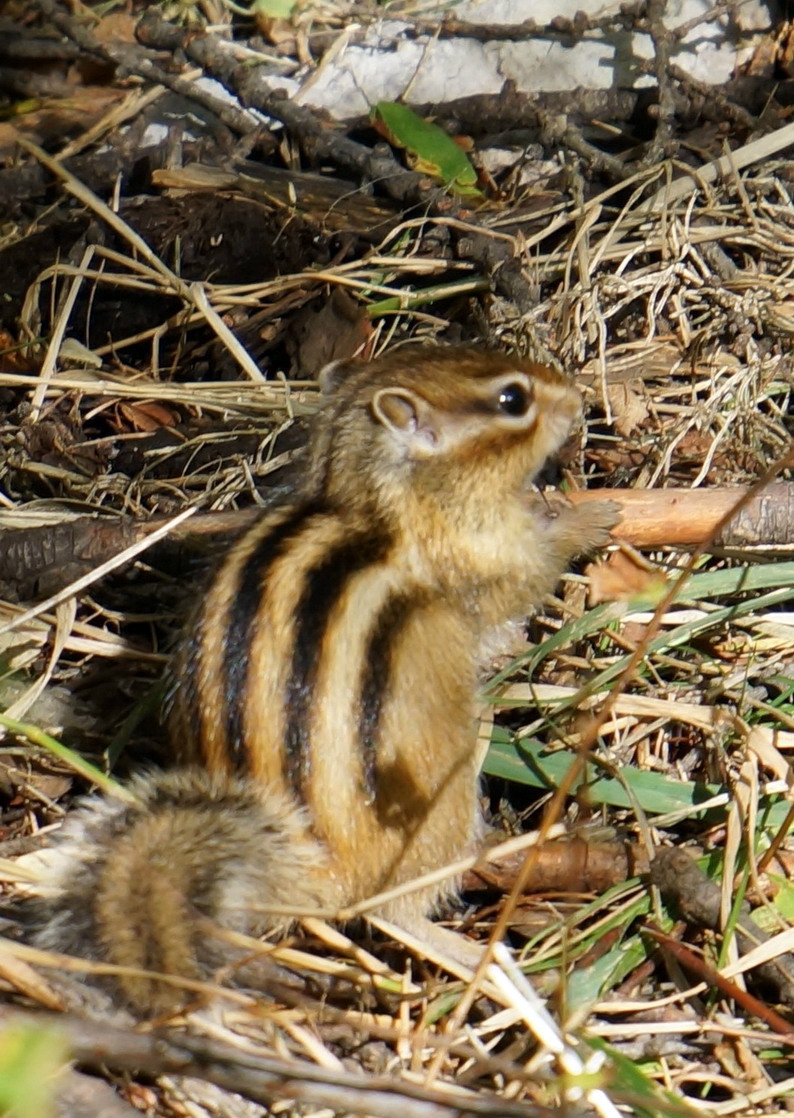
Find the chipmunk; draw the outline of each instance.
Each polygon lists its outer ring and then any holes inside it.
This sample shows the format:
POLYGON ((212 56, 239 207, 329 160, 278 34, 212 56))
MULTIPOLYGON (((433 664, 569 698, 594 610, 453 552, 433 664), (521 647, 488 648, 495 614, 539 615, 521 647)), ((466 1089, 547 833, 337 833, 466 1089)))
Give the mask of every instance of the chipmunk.
MULTIPOLYGON (((612 501, 562 507, 555 517, 526 491, 529 483, 566 438, 580 410, 580 395, 558 370, 520 358, 478 349, 405 347, 370 363, 342 361, 325 368, 319 379, 326 403, 316 418, 304 488, 295 499, 262 517, 224 556, 188 628, 174 666, 170 732, 182 769, 132 782, 137 808, 94 799, 67 823, 64 868, 56 885, 55 916, 37 939, 43 945, 128 966, 190 977, 205 975, 219 957, 199 928, 200 912, 220 924, 257 933, 288 924, 267 906, 336 911, 443 866, 475 850, 481 837, 473 707, 484 648, 550 593, 572 557, 604 545, 619 513, 612 501)), ((428 919, 455 886, 448 882, 386 901, 377 912, 471 965, 480 948, 428 919)), ((174 1008, 181 991, 146 978, 121 978, 121 992, 138 1012, 174 1008)))

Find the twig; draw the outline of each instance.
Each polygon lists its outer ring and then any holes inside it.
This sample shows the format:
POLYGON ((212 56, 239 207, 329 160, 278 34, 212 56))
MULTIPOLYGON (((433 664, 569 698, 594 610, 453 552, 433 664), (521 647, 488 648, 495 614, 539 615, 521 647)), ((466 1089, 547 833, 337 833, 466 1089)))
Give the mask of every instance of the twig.
POLYGON ((773 132, 749 143, 699 168, 692 174, 686 174, 659 190, 639 207, 639 212, 654 213, 686 196, 723 176, 727 176, 753 164, 760 162, 794 144, 794 124, 787 124, 773 132))
POLYGON ((367 1077, 316 1066, 307 1062, 253 1054, 218 1042, 187 1036, 167 1040, 162 1034, 143 1034, 63 1016, 22 1014, 0 1009, 0 1023, 18 1022, 65 1032, 75 1061, 83 1065, 97 1068, 110 1067, 120 1070, 146 1070, 149 1074, 190 1076, 205 1080, 268 1106, 276 1099, 289 1100, 296 1106, 328 1107, 337 1112, 372 1115, 376 1118, 457 1118, 461 1115, 513 1118, 554 1118, 560 1113, 525 1101, 517 1102, 447 1087, 436 1091, 389 1077, 367 1077))
POLYGON ((663 18, 666 10, 666 0, 648 0, 647 11, 647 18, 650 35, 654 46, 654 71, 658 88, 657 125, 655 134, 642 159, 644 165, 653 166, 662 158, 672 153, 669 149, 672 134, 674 115, 674 104, 669 71, 669 62, 672 36, 665 26, 663 18))
POLYGON ((133 74, 158 85, 164 86, 208 109, 233 131, 244 136, 256 131, 262 126, 251 113, 214 94, 211 90, 194 82, 195 75, 182 75, 159 66, 144 49, 131 43, 113 42, 100 43, 85 24, 62 10, 56 0, 36 0, 36 5, 57 28, 82 52, 116 65, 122 74, 133 74))

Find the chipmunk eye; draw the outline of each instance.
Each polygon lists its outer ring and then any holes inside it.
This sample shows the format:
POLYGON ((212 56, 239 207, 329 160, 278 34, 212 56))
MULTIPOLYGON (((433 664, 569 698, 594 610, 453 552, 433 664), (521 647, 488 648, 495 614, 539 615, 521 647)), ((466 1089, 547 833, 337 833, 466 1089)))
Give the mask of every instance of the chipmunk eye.
POLYGON ((531 393, 527 386, 520 382, 514 382, 504 386, 499 394, 498 407, 504 414, 514 417, 520 417, 526 414, 531 402, 531 393))

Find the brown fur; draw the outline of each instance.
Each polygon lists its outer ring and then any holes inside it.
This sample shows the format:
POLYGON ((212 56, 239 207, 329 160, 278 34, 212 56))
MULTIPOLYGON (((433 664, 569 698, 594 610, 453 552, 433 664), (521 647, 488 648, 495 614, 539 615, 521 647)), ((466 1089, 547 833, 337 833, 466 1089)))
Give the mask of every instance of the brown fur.
MULTIPOLYGON (((268 905, 281 904, 288 894, 290 903, 311 911, 322 899, 311 883, 328 858, 320 843, 306 838, 307 820, 298 807, 269 790, 256 788, 251 782, 188 768, 168 773, 141 774, 129 784, 137 805, 92 796, 69 817, 59 836, 44 916, 35 938, 39 946, 121 966, 192 979, 209 978, 217 967, 235 960, 223 941, 206 934, 200 923, 203 916, 227 928, 255 933, 278 926, 279 920, 266 914, 268 905)), ((115 983, 125 1002, 141 1012, 160 1013, 176 1010, 188 997, 183 989, 147 977, 119 976, 115 983)))
MULTIPOLYGON (((264 896, 290 904, 310 896, 326 908, 342 907, 441 867, 473 850, 480 836, 473 708, 479 662, 496 632, 531 609, 552 589, 572 555, 603 545, 616 518, 611 504, 587 504, 552 517, 527 498, 526 485, 563 441, 579 410, 579 395, 557 371, 505 355, 472 350, 408 348, 368 365, 352 362, 326 369, 321 379, 330 398, 317 420, 305 490, 293 503, 265 517, 229 550, 194 618, 176 665, 172 733, 179 756, 223 783, 236 772, 258 801, 251 819, 271 801, 285 808, 299 857, 263 842, 256 866, 264 896)), ((141 963, 140 942, 155 941, 146 962, 171 972, 193 973, 189 908, 202 906, 197 881, 233 871, 235 842, 244 868, 256 856, 243 814, 232 831, 223 830, 221 800, 200 821, 187 810, 171 823, 141 817, 126 838, 115 833, 105 858, 115 884, 102 892, 95 912, 104 950, 141 963), (151 847, 166 853, 156 888, 136 889, 151 847)), ((428 933, 427 917, 446 890, 437 886, 391 902, 380 911, 404 927, 428 933)), ((443 946, 471 962, 470 944, 447 939, 443 946)), ((126 994, 140 1009, 147 1005, 146 989, 127 987, 126 994)), ((204 908, 221 920, 208 892, 204 908)))

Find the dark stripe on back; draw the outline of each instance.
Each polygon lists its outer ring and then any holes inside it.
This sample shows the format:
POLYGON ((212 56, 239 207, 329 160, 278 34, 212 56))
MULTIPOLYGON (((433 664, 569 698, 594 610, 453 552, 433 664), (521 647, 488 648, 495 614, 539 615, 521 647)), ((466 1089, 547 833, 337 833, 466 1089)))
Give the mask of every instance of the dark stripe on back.
POLYGON ((198 676, 201 644, 198 619, 194 617, 186 635, 171 660, 166 673, 166 690, 163 707, 165 716, 170 727, 170 735, 179 762, 196 761, 197 746, 201 742, 198 676))
POLYGON ((269 572, 273 565, 288 549, 312 517, 322 510, 319 503, 312 502, 298 506, 260 540, 240 572, 239 583, 232 602, 227 621, 223 647, 224 655, 224 678, 222 682, 225 701, 227 744, 230 758, 238 770, 244 770, 247 766, 244 723, 250 659, 250 646, 261 605, 269 572))
POLYGON ((420 596, 415 592, 397 594, 387 600, 380 612, 370 633, 364 657, 365 668, 360 695, 359 720, 359 736, 364 774, 364 787, 368 802, 373 802, 377 796, 376 771, 380 724, 383 708, 388 697, 393 667, 393 658, 399 635, 420 602, 420 596))
POLYGON ((296 625, 291 670, 286 692, 286 727, 285 740, 287 772, 296 794, 302 798, 310 768, 310 731, 311 709, 321 653, 332 610, 352 578, 365 568, 384 559, 391 542, 387 535, 377 533, 367 537, 356 536, 332 549, 319 565, 307 574, 304 589, 296 609, 296 625))

